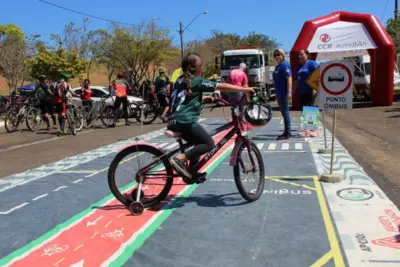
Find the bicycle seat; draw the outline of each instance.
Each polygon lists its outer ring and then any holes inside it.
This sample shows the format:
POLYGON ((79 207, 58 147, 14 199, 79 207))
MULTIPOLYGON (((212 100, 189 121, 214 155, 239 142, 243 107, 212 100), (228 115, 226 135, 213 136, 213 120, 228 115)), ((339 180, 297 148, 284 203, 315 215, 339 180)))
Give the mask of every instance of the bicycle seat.
POLYGON ((172 130, 168 130, 164 132, 164 135, 171 138, 178 138, 182 136, 182 133, 176 132, 170 131, 172 130))

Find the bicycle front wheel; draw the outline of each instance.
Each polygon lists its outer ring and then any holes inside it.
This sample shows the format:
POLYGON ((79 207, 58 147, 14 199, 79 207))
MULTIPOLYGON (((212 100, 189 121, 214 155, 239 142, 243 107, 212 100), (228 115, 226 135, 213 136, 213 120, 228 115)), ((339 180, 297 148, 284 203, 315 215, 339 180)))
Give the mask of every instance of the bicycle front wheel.
POLYGON ((244 141, 239 149, 238 154, 236 165, 234 167, 234 179, 239 192, 244 199, 250 202, 257 200, 261 197, 264 189, 265 180, 264 165, 261 153, 255 143, 249 140, 249 146, 244 141), (246 176, 250 175, 250 177, 246 176))
POLYGON ((139 185, 138 183, 142 182, 141 186, 140 201, 145 208, 157 205, 167 197, 173 183, 173 170, 168 158, 156 163, 157 158, 163 155, 161 151, 148 145, 134 145, 124 149, 117 154, 111 163, 108 172, 108 181, 109 187, 112 193, 123 205, 128 206, 133 202, 137 200, 137 194, 139 185), (151 165, 151 169, 143 172, 143 167, 151 165))

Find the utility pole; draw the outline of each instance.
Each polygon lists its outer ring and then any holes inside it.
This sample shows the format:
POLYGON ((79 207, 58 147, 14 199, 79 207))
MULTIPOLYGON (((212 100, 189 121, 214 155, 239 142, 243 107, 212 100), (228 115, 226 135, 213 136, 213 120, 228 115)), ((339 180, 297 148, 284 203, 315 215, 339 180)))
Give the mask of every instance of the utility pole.
POLYGON ((180 28, 179 32, 180 36, 181 50, 181 59, 183 60, 184 55, 183 44, 183 24, 184 23, 180 22, 180 28))
POLYGON ((395 2, 394 15, 394 19, 397 20, 398 16, 398 0, 394 0, 395 2))

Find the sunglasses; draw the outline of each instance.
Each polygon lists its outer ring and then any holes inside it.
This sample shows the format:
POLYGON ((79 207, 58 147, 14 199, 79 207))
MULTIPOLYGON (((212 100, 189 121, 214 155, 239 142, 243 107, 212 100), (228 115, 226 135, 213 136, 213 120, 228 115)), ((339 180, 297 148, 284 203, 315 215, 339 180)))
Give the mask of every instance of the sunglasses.
POLYGON ((275 57, 281 56, 281 54, 274 54, 274 58, 275 57))

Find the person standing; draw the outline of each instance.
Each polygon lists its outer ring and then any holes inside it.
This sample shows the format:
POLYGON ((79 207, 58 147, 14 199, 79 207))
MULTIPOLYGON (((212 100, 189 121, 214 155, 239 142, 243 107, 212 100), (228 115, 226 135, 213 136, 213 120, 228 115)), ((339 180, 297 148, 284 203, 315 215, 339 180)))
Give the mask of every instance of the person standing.
POLYGON ((47 130, 51 130, 50 124, 49 117, 54 115, 54 107, 52 99, 53 97, 53 92, 51 91, 49 86, 46 80, 46 76, 44 75, 40 75, 38 79, 39 82, 36 86, 35 91, 35 95, 40 102, 40 109, 45 121, 47 125, 47 130))
POLYGON ((300 94, 301 110, 305 106, 313 106, 315 96, 317 95, 317 91, 315 90, 307 84, 307 80, 314 71, 314 70, 318 68, 318 64, 313 60, 309 59, 310 54, 307 49, 302 49, 299 53, 299 58, 300 64, 296 71, 296 88, 298 88, 300 94))
POLYGON ((278 136, 277 140, 286 140, 292 138, 291 129, 291 122, 290 117, 289 102, 292 97, 292 72, 289 63, 285 59, 285 54, 283 49, 279 48, 274 51, 274 59, 276 64, 274 73, 273 74, 274 85, 276 96, 281 113, 283 117, 284 123, 284 131, 282 135, 278 136))
POLYGON ((163 68, 159 68, 159 76, 156 78, 154 83, 158 101, 163 109, 163 113, 161 116, 161 120, 162 118, 163 122, 167 122, 167 120, 166 115, 169 109, 168 92, 168 85, 171 83, 169 77, 166 76, 163 68))
POLYGON ((115 127, 115 123, 117 119, 118 110, 119 110, 121 104, 122 102, 124 112, 125 124, 125 125, 129 125, 128 116, 128 102, 127 91, 131 91, 131 88, 128 83, 123 72, 121 72, 117 74, 117 79, 111 82, 111 87, 114 89, 116 97, 114 105, 114 122, 111 126, 111 127, 115 127))
MULTIPOLYGON (((240 63, 240 65, 238 69, 233 69, 229 74, 229 76, 227 82, 228 83, 236 86, 248 88, 248 79, 245 71, 247 67, 245 63, 240 63)), ((239 101, 243 95, 243 93, 234 93, 230 92, 228 94, 230 102, 234 102, 235 103, 239 101)), ((244 102, 241 102, 239 106, 239 118, 241 119, 243 118, 244 102)))

